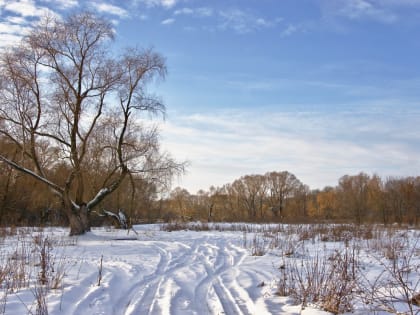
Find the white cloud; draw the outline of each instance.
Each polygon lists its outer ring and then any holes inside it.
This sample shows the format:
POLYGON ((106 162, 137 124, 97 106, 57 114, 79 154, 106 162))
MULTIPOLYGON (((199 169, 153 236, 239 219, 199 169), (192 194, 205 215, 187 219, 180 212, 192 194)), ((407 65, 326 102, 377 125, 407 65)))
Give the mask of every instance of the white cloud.
MULTIPOLYGON (((32 0, 20 0, 16 1, 2 2, 2 8, 4 17, 2 22, 0 22, 0 48, 16 44, 23 36, 28 34, 35 25, 39 22, 41 18, 47 15, 59 18, 59 14, 44 6, 42 6, 32 0)), ((55 0, 55 2, 59 2, 62 0, 55 0)), ((52 1, 45 1, 49 3, 52 1)))
POLYGON ((0 34, 12 34, 23 35, 28 33, 31 29, 31 27, 26 27, 21 25, 6 23, 0 23, 0 34))
POLYGON ((385 24, 406 23, 409 25, 417 25, 420 6, 420 0, 336 0, 332 1, 328 0, 319 0, 320 5, 323 15, 323 20, 327 22, 328 27, 333 27, 334 30, 342 32, 348 30, 345 24, 339 23, 343 20, 351 21, 355 22, 360 21, 372 21, 385 24))
POLYGON ((393 13, 385 10, 367 1, 361 0, 348 1, 348 5, 344 9, 344 14, 351 18, 360 18, 367 17, 371 18, 387 23, 391 23, 397 20, 397 16, 393 13))
POLYGON ((399 18, 397 14, 386 5, 384 1, 364 0, 344 0, 330 1, 326 0, 323 2, 326 9, 327 15, 334 16, 339 16, 347 18, 351 20, 359 20, 366 19, 373 20, 384 23, 392 23, 396 22, 399 18))
POLYGON ((21 40, 21 36, 19 35, 7 33, 0 33, 0 52, 1 50, 1 49, 6 47, 8 46, 12 46, 16 44, 21 40))
POLYGON ((199 16, 205 17, 209 17, 213 15, 213 10, 212 8, 204 7, 200 7, 202 8, 197 8, 196 11, 199 16))
POLYGON ((187 7, 183 7, 185 8, 178 9, 174 11, 174 15, 187 15, 197 17, 209 17, 213 15, 213 9, 211 8, 206 7, 194 8, 194 9, 187 7))
POLYGON ((254 14, 237 9, 221 11, 220 10, 219 15, 221 19, 221 23, 219 25, 219 29, 225 30, 227 29, 231 29, 238 33, 247 33, 258 30, 266 28, 272 27, 281 22, 281 19, 270 20, 260 17, 254 15, 254 14))
POLYGON ((161 0, 159 1, 163 7, 165 7, 169 8, 174 6, 177 2, 177 0, 161 0))
POLYGON ((26 24, 27 22, 25 18, 16 16, 7 16, 5 20, 10 23, 15 24, 26 24))
POLYGON ((79 4, 78 0, 42 0, 42 3, 48 3, 57 7, 61 9, 68 9, 73 8, 79 6, 79 4))
POLYGON ((23 0, 25 1, 18 1, 6 3, 5 4, 2 10, 6 10, 22 16, 34 16, 36 11, 35 3, 32 1, 27 1, 23 0))
POLYGON ((410 145, 413 141, 420 143, 420 136, 409 131, 420 123, 420 115, 399 114, 380 121, 374 112, 345 112, 330 114, 318 112, 291 112, 285 113, 260 110, 258 111, 221 111, 210 114, 195 114, 170 116, 162 129, 163 146, 179 159, 186 159, 191 162, 191 166, 181 184, 192 192, 202 189, 206 189, 211 185, 221 186, 243 175, 271 171, 287 170, 293 173, 303 182, 313 188, 322 188, 328 185, 333 186, 337 184, 340 177, 347 174, 353 175, 363 171, 369 173, 375 172, 382 176, 393 175, 412 175, 413 170, 420 167, 418 157, 420 150, 410 145))
POLYGON ((263 18, 257 18, 255 21, 256 25, 258 25, 264 27, 271 26, 271 22, 268 21, 263 18))
POLYGON ((41 7, 36 5, 35 1, 31 0, 19 0, 17 1, 13 1, 5 3, 3 10, 9 11, 15 14, 25 17, 40 17, 45 15, 48 13, 52 13, 54 12, 45 7, 41 7))
POLYGON ((192 15, 194 12, 194 10, 190 8, 184 7, 186 8, 179 9, 174 11, 174 15, 192 15))
POLYGON ((283 37, 287 37, 290 36, 298 31, 298 27, 295 25, 290 24, 281 32, 281 36, 283 37))
POLYGON ((99 12, 103 13, 107 13, 113 15, 115 15, 121 18, 127 17, 129 15, 127 11, 123 8, 107 3, 92 3, 91 5, 99 12))
POLYGON ((420 0, 373 0, 371 1, 379 5, 388 6, 396 6, 400 7, 405 6, 420 6, 420 0))
POLYGON ((234 10, 226 11, 222 11, 221 10, 220 15, 222 19, 222 24, 221 22, 220 27, 223 29, 228 29, 230 28, 234 30, 239 33, 246 33, 252 30, 252 24, 249 22, 253 19, 251 17, 241 10, 236 9, 234 10))
POLYGON ((163 25, 169 25, 174 23, 175 21, 175 19, 173 18, 169 18, 164 20, 160 23, 163 25))
POLYGON ((143 3, 150 7, 160 6, 168 9, 174 6, 175 6, 178 1, 179 0, 136 0, 143 3))

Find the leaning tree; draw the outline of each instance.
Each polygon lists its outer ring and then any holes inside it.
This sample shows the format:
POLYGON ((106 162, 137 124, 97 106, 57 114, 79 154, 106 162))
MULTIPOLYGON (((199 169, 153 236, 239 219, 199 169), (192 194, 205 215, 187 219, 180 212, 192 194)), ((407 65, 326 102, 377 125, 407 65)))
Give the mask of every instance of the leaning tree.
POLYGON ((123 50, 121 54, 116 54, 113 45, 114 30, 109 22, 90 13, 81 13, 62 19, 47 17, 18 45, 2 51, 0 57, 0 138, 15 146, 19 153, 11 156, 0 147, 0 161, 46 184, 54 194, 61 199, 63 212, 69 221, 71 235, 82 234, 89 229, 89 212, 120 186, 122 182, 140 176, 144 178, 167 178, 182 170, 184 165, 176 162, 168 155, 160 151, 157 130, 150 122, 150 114, 164 114, 165 108, 161 101, 146 90, 146 85, 156 78, 164 77, 166 70, 164 59, 154 51, 131 48, 123 50), (92 170, 102 182, 96 187, 90 187, 92 170), (56 167, 65 170, 62 177, 52 176, 56 167))

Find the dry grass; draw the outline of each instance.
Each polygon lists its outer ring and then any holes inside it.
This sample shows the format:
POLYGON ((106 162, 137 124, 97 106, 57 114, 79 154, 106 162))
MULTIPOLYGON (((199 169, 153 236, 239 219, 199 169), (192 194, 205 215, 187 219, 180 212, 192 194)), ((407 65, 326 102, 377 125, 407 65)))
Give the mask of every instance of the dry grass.
POLYGON ((282 244, 279 248, 283 258, 279 268, 280 274, 278 281, 277 294, 284 296, 290 296, 304 307, 310 303, 314 303, 321 308, 334 314, 352 311, 352 306, 356 300, 364 302, 368 311, 375 313, 381 310, 393 314, 405 314, 416 315, 420 314, 419 304, 420 280, 420 266, 413 263, 415 257, 419 257, 419 232, 415 232, 415 237, 406 230, 394 227, 385 227, 376 225, 366 226, 336 225, 317 225, 295 228, 284 235, 282 244), (332 254, 328 255, 326 247, 322 248, 314 255, 310 255, 304 247, 305 242, 318 240, 337 244, 338 249, 332 254), (365 267, 362 262, 362 257, 367 261, 371 260, 376 261, 376 265, 383 271, 373 279, 367 279, 365 267), (284 251, 285 243, 296 251, 293 255, 292 250, 284 251), (301 255, 296 254, 298 248, 301 255), (293 238, 293 232, 297 233, 293 238))
POLYGON ((353 249, 347 249, 342 252, 336 251, 333 255, 328 257, 325 253, 317 253, 314 257, 302 258, 298 264, 293 260, 284 260, 280 266, 280 278, 278 282, 278 294, 284 296, 290 296, 304 308, 310 303, 315 303, 325 310, 334 314, 351 311, 352 309, 352 300, 357 278, 356 267, 358 263, 357 258, 353 249))
POLYGON ((66 270, 70 264, 62 251, 54 251, 54 247, 58 244, 63 244, 62 240, 53 239, 49 236, 45 236, 41 229, 37 228, 3 228, 1 231, 0 242, 3 243, 5 249, 0 252, 0 314, 6 314, 7 299, 11 294, 15 294, 24 289, 29 289, 32 293, 34 297, 34 310, 29 306, 25 305, 29 314, 45 315, 48 314, 47 301, 47 297, 50 290, 54 290, 62 288, 66 270))

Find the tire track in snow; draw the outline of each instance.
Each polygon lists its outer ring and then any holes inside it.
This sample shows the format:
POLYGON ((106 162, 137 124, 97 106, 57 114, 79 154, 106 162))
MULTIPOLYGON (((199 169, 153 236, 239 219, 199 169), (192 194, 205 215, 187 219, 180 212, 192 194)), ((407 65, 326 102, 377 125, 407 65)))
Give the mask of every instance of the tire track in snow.
POLYGON ((193 299, 194 301, 195 308, 196 308, 199 314, 209 314, 210 310, 210 308, 208 304, 208 300, 209 290, 211 286, 214 279, 214 275, 206 268, 206 276, 200 281, 196 287, 195 291, 195 295, 193 299))
MULTIPOLYGON (((128 290, 121 293, 121 296, 115 305, 113 314, 129 315, 142 314, 196 314, 200 315, 222 313, 236 315, 255 314, 255 302, 247 291, 238 284, 237 279, 240 273, 239 267, 247 255, 246 251, 232 244, 224 239, 202 236, 189 242, 179 243, 183 247, 173 248, 165 242, 151 242, 151 246, 159 254, 159 261, 155 270, 151 273, 130 286, 128 290), (177 252, 182 252, 177 256, 173 257, 177 252)), ((140 271, 136 274, 140 277, 140 271)))
POLYGON ((157 278, 163 275, 168 270, 175 267, 178 264, 182 264, 188 257, 189 246, 185 245, 184 243, 176 242, 182 248, 187 248, 186 252, 182 253, 179 257, 173 258, 172 253, 166 250, 167 244, 164 242, 154 242, 152 241, 150 245, 155 249, 159 256, 159 260, 156 269, 146 276, 142 277, 141 271, 137 271, 135 275, 131 276, 131 279, 141 278, 141 280, 135 282, 130 285, 128 290, 121 289, 121 295, 114 305, 112 314, 136 314, 135 310, 140 307, 137 305, 142 302, 144 294, 151 295, 150 291, 157 290, 156 284, 157 278))
MULTIPOLYGON (((74 286, 69 290, 63 294, 75 297, 78 302, 79 303, 67 305, 66 301, 64 301, 63 309, 68 309, 70 314, 77 314, 78 310, 84 307, 87 308, 91 297, 95 294, 95 287, 92 287, 97 280, 97 273, 90 273, 89 275, 85 276, 78 287, 74 286), (80 290, 80 288, 84 288, 84 290, 80 290)), ((92 262, 85 262, 85 264, 89 264, 92 262)))
MULTIPOLYGON (((105 308, 113 298, 111 293, 105 286, 98 286, 98 273, 96 272, 91 274, 84 279, 81 286, 77 287, 78 295, 81 297, 77 299, 78 302, 71 306, 71 314, 84 314, 88 309, 90 314, 104 314, 110 311, 105 308), (86 289, 84 290, 80 290, 81 287, 86 289)), ((117 288, 121 290, 125 281, 129 279, 132 265, 124 261, 117 261, 117 263, 111 262, 104 262, 102 283, 108 283, 109 287, 117 288)), ((76 292, 68 292, 64 294, 72 295, 76 292)))
POLYGON ((210 294, 214 293, 214 296, 220 304, 220 308, 227 314, 251 314, 248 308, 238 301, 238 299, 233 296, 231 292, 224 284, 221 276, 226 273, 237 269, 245 257, 245 251, 241 251, 233 247, 230 243, 223 242, 217 245, 206 243, 202 244, 203 251, 197 253, 201 258, 201 262, 205 269, 207 275, 198 284, 195 289, 194 304, 198 314, 208 314, 216 311, 211 309, 211 307, 208 303, 210 294), (215 257, 213 264, 211 259, 208 259, 207 255, 210 248, 214 250, 212 257, 215 257))
POLYGON ((246 256, 246 252, 242 251, 242 255, 235 262, 234 258, 239 256, 237 255, 235 256, 231 254, 232 251, 238 254, 238 249, 235 249, 230 243, 224 250, 231 258, 234 266, 219 276, 219 281, 226 292, 227 290, 231 296, 233 300, 235 300, 242 314, 256 314, 254 306, 250 297, 246 290, 238 286, 236 279, 239 275, 239 270, 238 266, 242 263, 246 256))
POLYGON ((180 268, 184 267, 190 263, 191 257, 191 252, 195 252, 197 247, 199 246, 200 241, 197 240, 193 243, 192 247, 185 244, 183 244, 186 249, 186 251, 178 257, 172 259, 172 254, 165 249, 156 245, 156 249, 160 252, 161 258, 164 257, 164 263, 159 263, 158 267, 155 272, 145 278, 132 288, 135 289, 141 289, 138 287, 145 286, 144 290, 138 294, 140 292, 136 292, 129 301, 123 313, 124 315, 137 314, 161 314, 160 306, 157 302, 160 291, 164 292, 166 287, 162 285, 170 280, 174 280, 167 276, 172 274, 172 273, 180 268))
POLYGON ((153 304, 154 299, 151 299, 150 305, 144 303, 147 299, 151 298, 156 291, 160 281, 160 278, 155 277, 162 274, 167 267, 171 258, 171 254, 160 246, 155 247, 158 251, 160 256, 158 265, 155 271, 151 274, 145 277, 139 282, 133 286, 129 295, 129 299, 126 303, 123 314, 144 314, 148 314, 153 304), (143 311, 140 313, 136 313, 136 311, 140 307, 143 311), (138 296, 140 292, 140 298, 138 296), (147 308, 147 313, 145 311, 147 308), (142 291, 142 287, 144 290, 142 291))
POLYGON ((240 264, 245 256, 245 253, 242 253, 241 257, 235 261, 235 257, 238 257, 238 250, 227 250, 230 244, 223 243, 218 256, 223 258, 223 264, 215 271, 214 275, 214 279, 212 285, 214 291, 222 306, 225 313, 228 314, 251 314, 250 310, 246 307, 238 297, 233 295, 231 291, 227 288, 223 280, 222 275, 237 269, 240 264), (236 254, 232 254, 233 251, 236 254))

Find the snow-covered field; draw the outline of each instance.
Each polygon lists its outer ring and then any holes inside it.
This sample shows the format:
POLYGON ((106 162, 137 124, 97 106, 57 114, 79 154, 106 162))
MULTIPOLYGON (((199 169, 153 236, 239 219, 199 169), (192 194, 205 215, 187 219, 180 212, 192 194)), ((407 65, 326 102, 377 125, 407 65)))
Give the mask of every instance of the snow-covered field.
POLYGON ((350 314, 388 314, 394 312, 419 314, 420 310, 413 299, 420 290, 420 231, 410 229, 398 230, 375 229, 369 237, 352 235, 346 230, 339 235, 329 234, 334 228, 327 228, 325 236, 313 231, 310 226, 277 227, 243 225, 238 231, 227 231, 230 225, 226 224, 221 231, 162 231, 159 225, 141 225, 133 227, 137 233, 99 227, 88 234, 75 238, 67 237, 68 229, 52 228, 0 238, 1 245, 0 270, 0 314, 180 314, 331 314, 324 309, 332 310, 336 301, 339 305, 335 308, 350 314))

